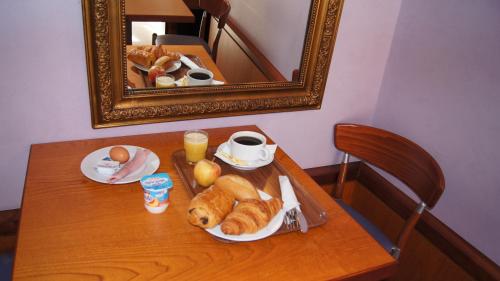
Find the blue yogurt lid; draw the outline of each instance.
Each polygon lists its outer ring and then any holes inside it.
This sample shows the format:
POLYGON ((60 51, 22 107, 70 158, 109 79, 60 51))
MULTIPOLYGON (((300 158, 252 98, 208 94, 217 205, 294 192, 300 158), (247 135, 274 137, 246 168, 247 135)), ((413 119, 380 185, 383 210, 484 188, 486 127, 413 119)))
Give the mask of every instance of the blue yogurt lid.
POLYGON ((140 181, 141 184, 144 189, 155 190, 166 189, 164 188, 169 189, 173 187, 173 183, 170 177, 167 173, 157 173, 159 174, 154 174, 142 177, 140 181))

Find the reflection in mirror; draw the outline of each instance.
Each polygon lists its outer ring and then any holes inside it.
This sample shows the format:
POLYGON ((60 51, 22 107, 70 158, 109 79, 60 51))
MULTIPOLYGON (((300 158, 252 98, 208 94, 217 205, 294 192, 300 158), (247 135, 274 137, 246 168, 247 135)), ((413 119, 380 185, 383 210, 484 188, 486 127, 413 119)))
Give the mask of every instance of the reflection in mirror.
POLYGON ((239 0, 125 0, 126 43, 127 61, 126 75, 128 89, 156 88, 166 83, 156 83, 157 76, 161 76, 161 81, 174 80, 168 87, 200 86, 230 84, 287 81, 296 81, 302 55, 311 2, 300 0, 283 0, 279 1, 257 0, 249 1, 239 0), (206 75, 200 77, 198 69, 202 69, 206 75))
POLYGON ((86 54, 88 68, 92 123, 95 128, 228 116, 317 109, 321 106, 344 0, 281 0, 282 6, 268 0, 226 0, 231 6, 223 31, 217 37, 224 9, 219 9, 210 13, 204 28, 199 28, 203 12, 219 0, 82 0, 86 54), (172 80, 182 84, 168 90, 158 90, 147 75, 160 56, 141 61, 148 67, 142 70, 127 58, 127 49, 130 53, 134 48, 152 53, 159 52, 169 57, 163 59, 162 67, 180 68, 171 72, 160 79, 165 87, 173 87, 172 80), (208 52, 202 44, 166 44, 154 48, 152 33, 157 33, 155 40, 166 34, 197 37, 200 29, 205 42, 208 42, 208 52), (143 41, 139 41, 139 33, 132 25, 160 22, 161 30, 149 32, 143 41), (201 68, 211 70, 204 76, 192 77, 190 86, 183 78, 193 66, 190 62, 201 68), (214 81, 225 85, 195 87, 192 83, 213 85, 214 81), (181 78, 173 76, 176 72, 185 70, 185 74, 181 78), (171 55, 175 58, 179 53, 180 67, 176 65, 178 59, 170 60, 171 55), (179 10, 187 11, 187 16, 182 15, 179 10), (213 45, 218 46, 215 53, 213 45))

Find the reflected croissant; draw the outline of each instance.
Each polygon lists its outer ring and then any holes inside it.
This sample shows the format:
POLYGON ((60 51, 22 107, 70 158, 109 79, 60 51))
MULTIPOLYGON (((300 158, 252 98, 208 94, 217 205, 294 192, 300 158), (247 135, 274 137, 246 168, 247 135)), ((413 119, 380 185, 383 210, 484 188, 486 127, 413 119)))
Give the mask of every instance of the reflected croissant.
POLYGON ((240 235, 244 233, 254 233, 265 227, 278 212, 282 207, 283 204, 281 200, 277 198, 273 198, 267 201, 252 199, 240 201, 239 203, 221 224, 221 231, 226 234, 233 235, 240 235))

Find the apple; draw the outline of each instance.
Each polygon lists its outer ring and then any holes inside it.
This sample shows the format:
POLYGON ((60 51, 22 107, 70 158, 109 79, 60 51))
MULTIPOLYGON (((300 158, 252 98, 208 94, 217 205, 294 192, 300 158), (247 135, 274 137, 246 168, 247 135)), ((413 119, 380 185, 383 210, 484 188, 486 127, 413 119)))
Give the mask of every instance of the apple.
POLYGON ((157 80, 156 79, 157 76, 165 73, 165 69, 164 68, 160 66, 154 65, 148 71, 148 78, 151 83, 153 83, 157 80))
POLYGON ((216 163, 206 159, 204 159, 197 162, 194 168, 194 177, 197 183, 202 186, 207 187, 213 184, 217 178, 221 175, 221 167, 216 163))

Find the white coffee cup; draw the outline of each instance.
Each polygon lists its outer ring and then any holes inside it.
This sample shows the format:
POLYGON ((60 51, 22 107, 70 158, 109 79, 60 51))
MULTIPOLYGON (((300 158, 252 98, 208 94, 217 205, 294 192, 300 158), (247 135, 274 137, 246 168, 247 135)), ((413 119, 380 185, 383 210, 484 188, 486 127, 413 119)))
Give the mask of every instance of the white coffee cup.
POLYGON ((190 86, 194 86, 211 85, 212 83, 213 77, 213 73, 209 70, 201 68, 196 68, 198 69, 192 69, 187 72, 188 85, 190 86))
POLYGON ((266 149, 266 137, 259 133, 251 131, 241 131, 233 134, 230 138, 228 143, 230 147, 231 156, 236 159, 250 162, 260 160, 267 160, 271 157, 271 153, 266 149))

